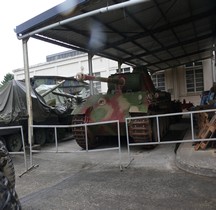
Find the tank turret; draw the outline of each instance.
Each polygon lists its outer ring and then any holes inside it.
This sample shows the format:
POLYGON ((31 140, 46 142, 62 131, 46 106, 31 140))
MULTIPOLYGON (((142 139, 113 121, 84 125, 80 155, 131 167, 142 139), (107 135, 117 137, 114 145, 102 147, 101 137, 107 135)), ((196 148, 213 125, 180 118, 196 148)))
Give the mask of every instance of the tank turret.
POLYGON ((150 76, 148 72, 145 68, 141 67, 135 67, 132 73, 118 73, 110 75, 108 78, 102 77, 98 77, 87 75, 82 73, 78 73, 76 77, 77 77, 77 80, 82 81, 87 80, 92 81, 96 81, 105 82, 108 84, 108 88, 107 93, 122 93, 129 92, 146 91, 150 93, 155 92, 156 90, 150 76))
MULTIPOLYGON (((120 124, 120 131, 122 136, 126 136, 125 123, 125 118, 133 116, 143 116, 157 114, 167 113, 171 112, 171 108, 172 106, 170 93, 163 91, 158 91, 154 86, 148 71, 142 67, 135 67, 132 73, 118 73, 110 75, 108 78, 98 77, 82 74, 77 75, 77 80, 85 80, 106 82, 108 86, 107 93, 102 95, 102 93, 90 96, 87 100, 75 109, 72 113, 73 117, 72 124, 93 123, 118 120, 120 124)), ((157 140, 157 130, 152 119, 143 119, 138 122, 137 120, 131 120, 128 130, 129 131, 130 139, 135 142, 148 142, 157 140)), ((111 126, 105 125, 88 126, 88 148, 94 148, 100 144, 106 136, 117 136, 117 131, 111 126)), ((78 127, 74 127, 73 131, 76 141, 82 148, 86 148, 85 131, 78 127)), ((160 123, 162 126, 160 135, 163 136, 168 128, 168 122, 164 117, 160 123)))

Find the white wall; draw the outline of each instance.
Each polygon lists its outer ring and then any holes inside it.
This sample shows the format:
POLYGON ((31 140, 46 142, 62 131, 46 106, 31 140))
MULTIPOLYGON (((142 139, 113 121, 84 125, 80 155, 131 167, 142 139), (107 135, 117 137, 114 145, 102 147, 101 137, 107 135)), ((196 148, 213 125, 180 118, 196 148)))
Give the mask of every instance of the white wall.
MULTIPOLYGON (((32 76, 41 75, 49 75, 47 76, 55 75, 68 77, 75 76, 78 72, 88 73, 88 57, 86 54, 82 54, 75 57, 71 58, 62 59, 50 62, 42 63, 30 67, 29 71, 32 78, 32 76)), ((108 76, 110 72, 114 73, 118 65, 117 62, 109 60, 105 58, 97 57, 99 56, 94 56, 93 59, 93 72, 103 72, 103 74, 108 76)), ((24 79, 24 69, 15 69, 14 71, 13 69, 14 77, 16 80, 20 80, 24 79)))
MULTIPOLYGON (((55 76, 53 75, 68 77, 76 77, 76 74, 81 72, 87 74, 89 73, 88 62, 88 55, 86 54, 82 54, 74 57, 67 58, 63 59, 60 59, 55 61, 43 63, 37 65, 31 66, 29 70, 30 76, 30 77, 37 76, 55 76)), ((116 72, 117 67, 118 69, 118 63, 115 61, 104 58, 98 56, 94 56, 92 59, 93 74, 94 73, 100 72, 102 78, 103 77, 107 77, 111 74, 117 73, 116 72)), ((24 69, 16 69, 14 70, 13 71, 14 75, 14 79, 18 80, 22 80, 25 78, 24 73, 24 69)), ((102 92, 106 92, 107 90, 107 84, 102 82, 101 85, 102 92)), ((122 64, 121 68, 129 67, 127 65, 123 64, 122 64)))
MULTIPOLYGON (((30 67, 30 77, 36 76, 40 76, 44 75, 51 76, 55 75, 69 77, 73 76, 75 77, 77 73, 82 72, 87 74, 89 73, 88 66, 88 58, 87 54, 82 54, 77 56, 45 63, 40 64, 30 67)), ((199 93, 187 93, 185 75, 185 68, 182 66, 167 70, 166 69, 165 74, 166 90, 172 94, 172 99, 179 100, 183 102, 184 98, 187 102, 191 102, 195 105, 199 105, 201 92, 199 93)), ((104 58, 95 55, 92 59, 93 73, 100 72, 102 77, 107 77, 111 74, 115 74, 118 67, 118 62, 104 58)), ((212 87, 213 83, 211 61, 211 59, 203 60, 204 79, 204 90, 208 90, 212 87)), ((14 77, 16 80, 20 80, 24 79, 24 69, 16 69, 12 72, 14 72, 14 77)), ((107 88, 107 83, 101 83, 102 92, 106 92, 107 88)), ((129 67, 124 64, 120 67, 122 68, 129 67)))

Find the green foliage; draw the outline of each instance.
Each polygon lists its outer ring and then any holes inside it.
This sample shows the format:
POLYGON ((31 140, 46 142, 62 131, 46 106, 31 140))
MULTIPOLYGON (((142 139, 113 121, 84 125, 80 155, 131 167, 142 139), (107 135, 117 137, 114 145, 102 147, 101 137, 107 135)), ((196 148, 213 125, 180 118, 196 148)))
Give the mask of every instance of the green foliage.
POLYGON ((8 73, 4 76, 4 80, 1 82, 0 87, 4 86, 6 84, 10 81, 14 79, 14 75, 10 73, 8 73))

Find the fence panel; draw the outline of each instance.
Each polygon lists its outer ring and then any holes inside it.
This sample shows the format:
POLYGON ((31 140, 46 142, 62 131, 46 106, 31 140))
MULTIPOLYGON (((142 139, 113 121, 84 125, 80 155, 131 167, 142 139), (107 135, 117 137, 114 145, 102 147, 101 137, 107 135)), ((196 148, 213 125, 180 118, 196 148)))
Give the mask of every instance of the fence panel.
POLYGON ((25 143, 23 131, 23 127, 21 126, 9 126, 5 127, 0 127, 0 130, 9 130, 16 129, 20 129, 21 137, 22 141, 22 145, 23 151, 15 152, 9 152, 9 154, 15 154, 13 155, 19 154, 23 154, 24 158, 24 162, 26 170, 27 170, 28 167, 27 164, 26 152, 25 143))
POLYGON ((128 154, 130 161, 128 162, 131 162, 130 151, 130 147, 133 146, 152 145, 166 144, 179 143, 199 142, 202 141, 215 141, 216 139, 216 138, 198 138, 196 134, 195 136, 194 120, 194 116, 195 114, 204 113, 208 113, 210 112, 215 114, 216 112, 216 110, 214 109, 211 109, 207 110, 191 111, 185 112, 164 114, 156 115, 145 116, 135 117, 129 117, 125 119, 126 133, 127 142, 128 150, 128 154), (179 139, 174 139, 170 141, 161 141, 160 132, 161 127, 160 127, 159 123, 159 119, 163 117, 175 117, 180 115, 182 116, 187 115, 188 115, 190 119, 191 134, 191 138, 189 139, 177 140, 179 139), (156 119, 157 133, 157 141, 148 142, 138 143, 131 143, 130 141, 128 128, 129 126, 129 121, 133 119, 156 119))
POLYGON ((73 153, 92 152, 106 151, 113 150, 118 150, 119 158, 119 165, 121 170, 122 170, 121 161, 121 151, 120 132, 120 128, 118 119, 113 121, 110 121, 95 123, 80 124, 72 125, 33 125, 30 127, 35 128, 52 128, 54 129, 55 137, 55 150, 42 150, 44 151, 34 150, 32 148, 32 141, 30 144, 30 163, 32 167, 33 165, 33 163, 32 154, 35 153, 45 152, 50 153, 73 153), (97 126, 103 125, 105 124, 116 124, 117 126, 117 130, 118 146, 116 147, 105 148, 93 149, 89 149, 88 146, 87 127, 96 125, 97 126), (57 128, 70 128, 72 129, 74 127, 85 127, 85 133, 86 149, 81 151, 79 150, 71 150, 69 151, 59 150, 58 145, 58 135, 57 128))

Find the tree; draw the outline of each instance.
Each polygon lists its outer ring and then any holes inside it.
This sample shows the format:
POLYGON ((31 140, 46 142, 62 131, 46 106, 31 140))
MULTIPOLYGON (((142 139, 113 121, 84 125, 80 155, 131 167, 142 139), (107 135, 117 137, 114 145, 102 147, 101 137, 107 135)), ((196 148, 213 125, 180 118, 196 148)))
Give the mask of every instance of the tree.
POLYGON ((4 80, 1 82, 1 86, 5 85, 5 84, 14 79, 14 75, 10 73, 8 73, 4 76, 4 80))

